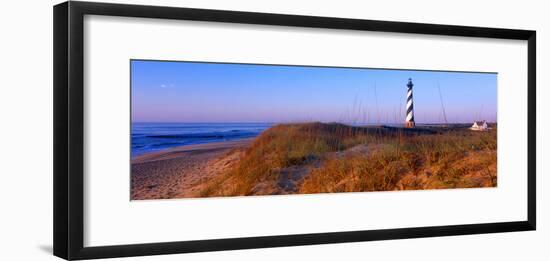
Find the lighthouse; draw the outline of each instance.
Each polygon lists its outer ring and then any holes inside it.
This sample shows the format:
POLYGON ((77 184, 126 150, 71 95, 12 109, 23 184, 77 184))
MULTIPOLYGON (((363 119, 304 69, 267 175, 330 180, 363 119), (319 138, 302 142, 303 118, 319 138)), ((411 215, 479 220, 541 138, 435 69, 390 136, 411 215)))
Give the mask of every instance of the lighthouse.
POLYGON ((414 116, 413 101, 413 86, 412 79, 410 78, 408 79, 407 90, 407 95, 406 112, 405 127, 408 128, 414 128, 415 126, 414 116))

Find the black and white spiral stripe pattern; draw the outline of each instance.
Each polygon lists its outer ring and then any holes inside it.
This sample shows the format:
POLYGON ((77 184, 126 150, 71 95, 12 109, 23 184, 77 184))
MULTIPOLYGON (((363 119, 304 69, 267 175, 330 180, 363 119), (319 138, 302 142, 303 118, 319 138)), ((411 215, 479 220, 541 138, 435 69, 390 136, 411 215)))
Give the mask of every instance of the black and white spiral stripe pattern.
POLYGON ((413 85, 412 83, 412 79, 409 79, 409 81, 407 85, 408 89, 407 96, 406 117, 406 122, 414 122, 413 102, 413 96, 412 89, 413 85))

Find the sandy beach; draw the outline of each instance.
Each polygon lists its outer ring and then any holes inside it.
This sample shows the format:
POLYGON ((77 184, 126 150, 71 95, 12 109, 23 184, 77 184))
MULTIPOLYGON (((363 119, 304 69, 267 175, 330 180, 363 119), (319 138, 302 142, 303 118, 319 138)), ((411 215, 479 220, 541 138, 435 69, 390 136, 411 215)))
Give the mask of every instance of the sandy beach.
POLYGON ((243 139, 241 140, 182 146, 145 154, 132 159, 131 166, 131 187, 131 200, 157 199, 197 197, 202 185, 208 180, 234 165, 240 158, 244 152, 245 148, 250 145, 252 139, 243 139))

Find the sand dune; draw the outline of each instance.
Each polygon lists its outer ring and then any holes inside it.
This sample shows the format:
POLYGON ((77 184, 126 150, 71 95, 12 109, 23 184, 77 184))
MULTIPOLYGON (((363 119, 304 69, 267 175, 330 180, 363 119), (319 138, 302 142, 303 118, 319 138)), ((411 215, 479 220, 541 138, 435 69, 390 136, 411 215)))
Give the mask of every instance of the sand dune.
POLYGON ((278 125, 270 128, 254 139, 177 147, 137 157, 132 160, 132 199, 149 199, 262 195, 301 194, 345 192, 435 189, 492 187, 497 186, 496 165, 496 129, 484 133, 474 132, 461 128, 451 128, 432 130, 417 129, 402 131, 396 128, 376 127, 356 127, 339 124, 306 123, 298 124, 278 125))

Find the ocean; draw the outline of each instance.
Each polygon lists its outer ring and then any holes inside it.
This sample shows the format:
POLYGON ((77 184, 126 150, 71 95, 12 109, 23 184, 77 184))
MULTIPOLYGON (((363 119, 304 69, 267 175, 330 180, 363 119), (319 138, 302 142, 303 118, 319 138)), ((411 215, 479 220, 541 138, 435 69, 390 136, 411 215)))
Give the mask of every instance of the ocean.
POLYGON ((267 123, 132 123, 131 144, 132 157, 138 156, 147 153, 178 146, 215 142, 236 140, 255 137, 273 124, 267 123))

